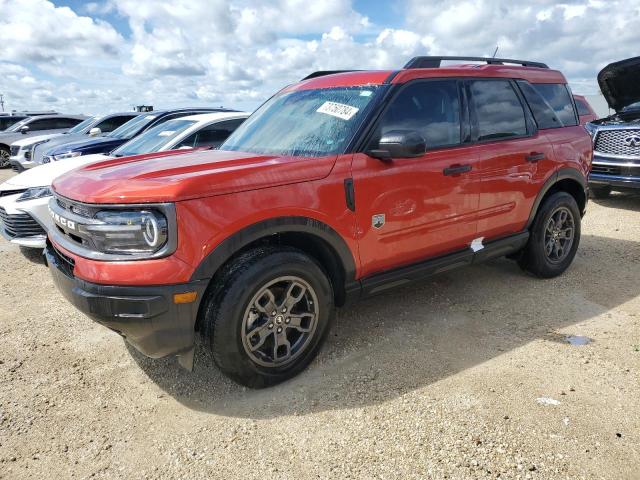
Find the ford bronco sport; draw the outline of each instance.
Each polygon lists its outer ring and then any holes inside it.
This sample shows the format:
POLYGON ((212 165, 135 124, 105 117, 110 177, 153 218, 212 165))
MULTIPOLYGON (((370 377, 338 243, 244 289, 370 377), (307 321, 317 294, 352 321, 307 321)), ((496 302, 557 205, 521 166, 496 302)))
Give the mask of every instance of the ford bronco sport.
POLYGON ((581 220, 587 201, 587 179, 592 153, 590 136, 579 124, 574 102, 563 75, 539 63, 497 59, 417 57, 399 71, 316 72, 297 84, 288 86, 267 101, 216 151, 186 153, 179 162, 162 157, 142 159, 119 158, 81 168, 55 180, 50 208, 55 224, 45 255, 58 288, 80 310, 116 332, 149 357, 177 355, 182 366, 192 368, 196 333, 202 334, 222 372, 248 387, 266 387, 294 376, 312 361, 327 333, 336 306, 452 268, 506 255, 517 260, 522 269, 544 278, 559 275, 570 265, 578 248, 581 220), (440 62, 452 59, 466 64, 445 66, 440 62))

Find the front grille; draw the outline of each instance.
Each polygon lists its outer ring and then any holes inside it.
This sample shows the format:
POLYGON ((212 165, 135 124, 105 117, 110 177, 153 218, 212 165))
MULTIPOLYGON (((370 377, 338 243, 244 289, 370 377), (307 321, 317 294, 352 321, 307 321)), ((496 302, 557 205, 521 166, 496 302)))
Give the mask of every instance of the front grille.
POLYGON ((20 149, 20 147, 19 146, 11 145, 10 148, 10 155, 12 156, 17 156, 20 149))
POLYGON ((0 222, 9 237, 16 238, 28 237, 46 234, 45 230, 28 214, 8 214, 4 208, 0 207, 0 222))
POLYGON ((597 133, 595 142, 594 151, 603 154, 618 155, 622 155, 640 158, 640 133, 640 129, 634 129, 632 130, 602 130, 597 133), (624 142, 630 143, 636 146, 630 146, 624 142))
POLYGON ((65 210, 84 217, 90 218, 92 217, 92 213, 91 209, 81 204, 60 197, 56 197, 56 202, 61 208, 65 210))

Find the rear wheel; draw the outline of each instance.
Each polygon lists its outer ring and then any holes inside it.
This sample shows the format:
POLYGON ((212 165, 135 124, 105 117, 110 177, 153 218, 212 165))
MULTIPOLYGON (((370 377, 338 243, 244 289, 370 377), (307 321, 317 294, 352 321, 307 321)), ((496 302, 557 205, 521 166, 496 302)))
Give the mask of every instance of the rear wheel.
POLYGON ((224 373, 241 384, 256 388, 270 386, 295 376, 313 360, 325 337, 334 314, 333 291, 328 278, 317 264, 302 252, 291 248, 268 247, 254 250, 243 254, 226 266, 216 280, 219 285, 207 298, 203 318, 205 335, 212 350, 215 362, 224 373))
POLYGON ((591 186, 589 190, 591 197, 595 199, 602 199, 606 198, 611 194, 612 190, 612 188, 608 186, 596 187, 591 186))
POLYGON ((0 168, 5 168, 9 166, 10 166, 10 153, 9 149, 3 146, 0 146, 0 168))
POLYGON ((531 228, 529 240, 519 260, 521 268, 535 275, 545 278, 554 277, 564 272, 573 261, 580 241, 581 225, 580 213, 575 199, 569 194, 565 192, 557 192, 546 199, 538 212, 531 228))

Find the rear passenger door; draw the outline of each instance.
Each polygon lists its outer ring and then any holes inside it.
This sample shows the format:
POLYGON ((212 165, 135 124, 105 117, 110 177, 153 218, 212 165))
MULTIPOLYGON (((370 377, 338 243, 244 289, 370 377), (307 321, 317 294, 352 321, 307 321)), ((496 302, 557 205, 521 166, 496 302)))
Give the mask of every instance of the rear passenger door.
POLYGON ((545 136, 540 133, 519 89, 514 81, 507 79, 475 79, 466 81, 472 127, 472 139, 475 144, 475 153, 479 156, 478 167, 481 179, 479 198, 478 225, 478 236, 490 240, 518 233, 524 229, 536 197, 545 179, 545 173, 553 164, 553 150, 545 136))

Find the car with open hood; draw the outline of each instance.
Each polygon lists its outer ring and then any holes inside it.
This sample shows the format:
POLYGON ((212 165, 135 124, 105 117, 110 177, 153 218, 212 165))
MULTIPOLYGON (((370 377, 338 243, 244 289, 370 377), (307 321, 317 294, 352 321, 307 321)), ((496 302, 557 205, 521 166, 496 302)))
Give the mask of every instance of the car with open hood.
POLYGON ((262 388, 291 378, 311 363, 327 335, 336 307, 453 268, 507 255, 526 271, 543 278, 558 276, 570 266, 579 245, 581 220, 587 205, 587 178, 592 156, 591 139, 580 123, 565 76, 539 62, 495 58, 417 57, 398 70, 318 72, 282 89, 255 111, 217 150, 195 151, 179 157, 117 158, 79 168, 53 181, 49 208, 54 224, 44 253, 56 286, 71 303, 151 358, 176 355, 181 365, 192 369, 197 334, 223 373, 245 385, 262 388))
POLYGON ((48 204, 52 194, 50 187, 54 179, 78 167, 117 157, 136 157, 157 152, 178 151, 184 153, 189 150, 217 148, 248 116, 246 112, 217 112, 189 116, 166 121, 150 129, 111 152, 111 156, 97 154, 75 157, 64 161, 45 164, 35 167, 9 179, 0 185, 0 234, 13 243, 24 247, 44 248, 46 241, 46 233, 52 225, 48 209, 48 204))
POLYGON ((605 198, 613 191, 637 191, 640 187, 640 57, 635 57, 609 64, 598 73, 598 81, 601 91, 614 114, 588 123, 586 127, 592 136, 594 153, 592 170, 589 177, 590 194, 596 198, 605 198))

